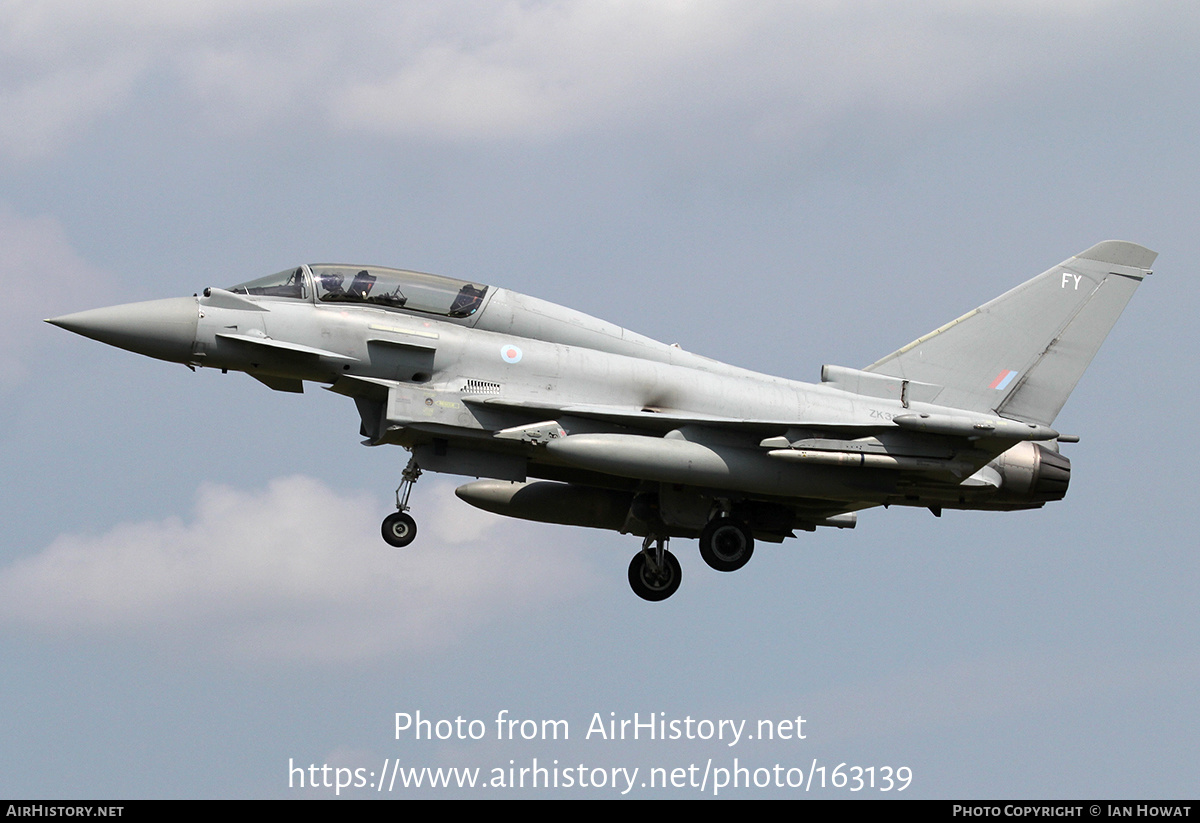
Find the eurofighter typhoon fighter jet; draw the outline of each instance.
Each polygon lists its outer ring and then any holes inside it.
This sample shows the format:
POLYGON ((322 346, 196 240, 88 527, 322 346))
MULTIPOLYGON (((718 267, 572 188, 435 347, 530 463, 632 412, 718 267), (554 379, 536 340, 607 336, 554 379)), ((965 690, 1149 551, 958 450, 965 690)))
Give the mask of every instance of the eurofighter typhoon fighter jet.
POLYGON ((775 543, 817 527, 854 528, 857 511, 883 505, 985 510, 1032 509, 1065 497, 1071 468, 1058 443, 1077 441, 1052 429, 1055 418, 1157 254, 1132 242, 1104 241, 862 369, 825 365, 818 384, 806 384, 733 367, 653 340, 571 309, 496 287, 410 271, 355 265, 302 265, 229 288, 206 288, 202 295, 101 308, 50 319, 49 323, 116 347, 188 366, 243 371, 275 390, 300 393, 308 380, 355 401, 366 445, 398 444, 412 453, 396 496, 397 510, 383 521, 383 538, 394 547, 407 546, 418 533, 408 498, 422 470, 480 478, 456 489, 460 499, 488 511, 529 520, 614 530, 644 538, 627 571, 634 593, 648 601, 664 600, 680 586, 681 565, 667 547, 671 537, 698 538, 701 558, 715 570, 733 572, 749 562, 757 541, 775 543))

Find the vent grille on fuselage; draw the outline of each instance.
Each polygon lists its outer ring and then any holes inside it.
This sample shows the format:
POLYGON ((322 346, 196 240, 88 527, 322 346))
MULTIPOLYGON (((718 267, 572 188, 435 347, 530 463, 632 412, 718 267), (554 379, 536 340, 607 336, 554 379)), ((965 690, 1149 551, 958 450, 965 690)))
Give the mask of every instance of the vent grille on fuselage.
POLYGON ((493 382, 474 379, 468 379, 461 390, 462 393, 481 394, 499 394, 501 390, 501 385, 497 383, 493 382))

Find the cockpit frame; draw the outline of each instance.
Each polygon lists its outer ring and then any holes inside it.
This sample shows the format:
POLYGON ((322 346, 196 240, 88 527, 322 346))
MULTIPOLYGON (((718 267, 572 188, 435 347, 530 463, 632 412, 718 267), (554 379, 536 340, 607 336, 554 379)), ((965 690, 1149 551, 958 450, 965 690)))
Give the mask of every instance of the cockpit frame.
POLYGON ((298 266, 230 287, 228 291, 252 297, 275 298, 322 304, 352 304, 394 309, 461 320, 474 317, 484 305, 492 290, 489 286, 426 273, 382 267, 340 264, 313 264, 298 266))

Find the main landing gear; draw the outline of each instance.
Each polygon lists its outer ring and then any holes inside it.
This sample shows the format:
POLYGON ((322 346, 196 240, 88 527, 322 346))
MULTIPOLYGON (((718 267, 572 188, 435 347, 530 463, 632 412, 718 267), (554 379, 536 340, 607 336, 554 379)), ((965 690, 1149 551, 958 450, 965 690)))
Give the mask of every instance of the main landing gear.
POLYGON ((648 534, 644 539, 641 551, 634 555, 629 567, 628 575, 630 584, 635 594, 648 601, 656 602, 664 600, 672 595, 679 587, 682 575, 681 567, 675 556, 665 548, 670 538, 648 534))
POLYGON ((402 548, 408 546, 416 539, 417 526, 414 518, 407 513, 410 508, 408 503, 414 484, 422 473, 413 455, 402 473, 402 481, 396 492, 396 501, 397 511, 384 518, 381 529, 382 537, 391 547, 402 548))
POLYGON ((700 553, 705 562, 713 569, 724 572, 731 572, 742 568, 751 558, 754 546, 753 534, 750 528, 739 520, 729 516, 717 516, 710 520, 702 531, 699 540, 700 553))
MULTIPOLYGON (((665 600, 676 592, 681 582, 681 567, 676 557, 667 550, 668 537, 660 537, 652 531, 645 537, 641 550, 632 558, 628 573, 629 581, 634 593, 643 599, 654 602, 665 600)), ((710 567, 718 571, 731 572, 742 568, 752 557, 754 545, 753 532, 744 522, 723 512, 712 518, 700 533, 700 555, 710 567)))

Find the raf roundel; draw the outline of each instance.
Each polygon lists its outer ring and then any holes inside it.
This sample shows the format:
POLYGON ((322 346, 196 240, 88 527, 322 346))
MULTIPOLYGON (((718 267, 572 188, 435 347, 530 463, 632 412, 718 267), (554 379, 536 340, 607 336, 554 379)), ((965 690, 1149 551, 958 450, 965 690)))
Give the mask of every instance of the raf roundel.
POLYGON ((501 356, 504 361, 511 364, 517 364, 522 358, 522 352, 520 348, 514 345, 506 344, 501 347, 501 356))

